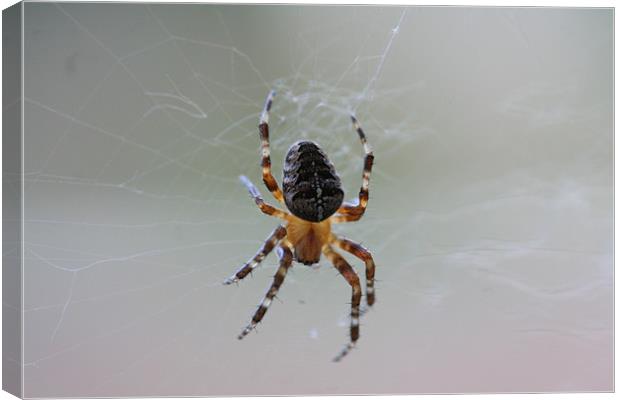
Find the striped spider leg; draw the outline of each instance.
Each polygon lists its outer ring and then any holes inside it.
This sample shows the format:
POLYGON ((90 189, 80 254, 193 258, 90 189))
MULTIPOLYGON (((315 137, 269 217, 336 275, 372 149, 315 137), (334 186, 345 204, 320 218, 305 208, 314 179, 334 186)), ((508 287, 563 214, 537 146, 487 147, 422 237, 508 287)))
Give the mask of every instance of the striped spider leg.
POLYGON ((361 188, 359 193, 358 204, 354 205, 349 203, 344 203, 337 211, 340 215, 332 216, 332 222, 336 223, 358 221, 363 215, 367 206, 369 195, 369 182, 373 164, 374 156, 371 148, 366 139, 366 136, 355 116, 351 115, 351 118, 354 128, 357 132, 364 149, 365 154, 364 161, 364 165, 361 188))
POLYGON ((271 90, 266 99, 259 123, 259 132, 261 143, 261 150, 262 160, 261 162, 263 181, 267 188, 280 203, 284 204, 283 194, 277 182, 272 174, 271 169, 270 147, 269 140, 269 127, 268 123, 269 119, 269 114, 275 94, 275 90, 271 90))
POLYGON ((254 257, 245 264, 233 275, 223 282, 227 285, 235 283, 244 278, 254 270, 275 247, 286 235, 286 228, 280 224, 271 234, 254 257))
MULTIPOLYGON (((223 282, 227 285, 237 282, 245 277, 255 269, 274 248, 286 235, 287 232, 285 226, 279 225, 270 235, 256 255, 243 266, 233 275, 223 282)), ((290 214, 284 211, 265 203, 259 191, 253 183, 246 176, 240 176, 240 179, 247 189, 261 211, 265 214, 287 220, 290 218, 290 214)))
POLYGON ((291 217, 289 213, 277 208, 270 205, 265 202, 256 186, 246 177, 242 175, 239 177, 242 182, 246 187, 256 204, 262 212, 268 215, 276 217, 288 221, 291 217))
POLYGON ((330 246, 326 245, 323 249, 323 253, 336 268, 349 284, 352 288, 350 323, 350 341, 343 349, 333 360, 333 361, 337 362, 347 355, 354 346, 359 337, 360 304, 362 293, 359 277, 348 262, 330 246))
POLYGON ((361 260, 365 262, 366 286, 366 300, 368 307, 371 307, 375 301, 374 283, 375 269, 375 264, 371 253, 365 248, 359 244, 345 238, 339 238, 332 234, 331 242, 340 248, 350 253, 361 260))
POLYGON ((253 316, 250 323, 246 327, 238 336, 239 340, 243 339, 248 333, 250 333, 263 318, 282 284, 287 273, 292 264, 293 259, 293 255, 291 250, 287 244, 281 243, 277 250, 278 256, 280 260, 279 268, 273 278, 273 281, 257 310, 253 316))

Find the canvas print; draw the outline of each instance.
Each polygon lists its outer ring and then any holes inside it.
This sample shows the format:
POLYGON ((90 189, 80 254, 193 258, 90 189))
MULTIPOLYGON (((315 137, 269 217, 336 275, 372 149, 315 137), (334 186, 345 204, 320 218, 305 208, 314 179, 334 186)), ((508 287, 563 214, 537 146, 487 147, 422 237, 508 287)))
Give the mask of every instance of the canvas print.
POLYGON ((303 395, 535 392, 604 392, 613 390, 613 14, 612 8, 360 6, 23 2, 4 11, 4 220, 4 389, 23 397, 81 397, 303 395))

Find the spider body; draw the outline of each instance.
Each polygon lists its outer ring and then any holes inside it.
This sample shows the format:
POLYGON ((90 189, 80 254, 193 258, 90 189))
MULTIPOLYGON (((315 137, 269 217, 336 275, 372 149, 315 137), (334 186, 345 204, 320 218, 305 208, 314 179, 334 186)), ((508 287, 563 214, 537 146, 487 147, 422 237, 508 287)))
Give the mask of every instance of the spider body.
POLYGON ((344 195, 339 178, 334 167, 323 150, 315 143, 311 141, 299 141, 291 146, 286 156, 285 161, 283 179, 283 192, 286 206, 294 215, 306 221, 315 222, 321 222, 335 213, 342 204, 344 195))
POLYGON ((325 220, 320 222, 312 222, 299 218, 293 217, 286 226, 287 238, 294 250, 294 254, 295 260, 306 265, 311 265, 319 262, 323 246, 329 242, 331 231, 331 224, 329 220, 325 220))
POLYGON ((343 202, 344 195, 340 179, 324 151, 316 143, 309 141, 299 141, 291 146, 285 158, 283 185, 282 191, 271 172, 268 118, 274 94, 273 90, 268 96, 260 119, 259 128, 261 143, 263 181, 276 200, 286 207, 288 211, 280 209, 266 203, 257 188, 244 176, 240 177, 256 204, 263 213, 285 220, 285 224, 279 226, 272 232, 256 255, 223 283, 230 284, 243 279, 257 267, 272 250, 277 249, 280 265, 267 292, 250 322, 237 338, 242 339, 262 320, 294 260, 309 266, 318 262, 323 254, 331 262, 351 287, 350 341, 333 361, 339 361, 353 348, 359 337, 360 308, 362 289, 359 277, 351 266, 333 247, 337 247, 364 261, 366 282, 366 304, 370 307, 375 303, 374 286, 375 264, 371 253, 359 244, 336 235, 331 230, 331 224, 356 221, 364 215, 368 201, 369 180, 374 158, 366 137, 355 117, 351 116, 354 128, 357 132, 365 152, 362 182, 357 205, 343 202))

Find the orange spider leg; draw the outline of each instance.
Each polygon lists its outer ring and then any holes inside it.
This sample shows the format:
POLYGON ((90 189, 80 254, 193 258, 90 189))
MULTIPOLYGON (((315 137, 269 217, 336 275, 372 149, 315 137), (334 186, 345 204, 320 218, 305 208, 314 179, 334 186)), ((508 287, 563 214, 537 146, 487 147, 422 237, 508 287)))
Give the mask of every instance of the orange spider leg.
POLYGON ((241 333, 239 334, 238 339, 242 339, 255 328, 258 323, 262 320, 268 309, 273 299, 276 295, 286 276, 288 269, 291 267, 293 259, 293 255, 287 244, 281 244, 277 250, 280 261, 279 267, 273 279, 273 282, 262 301, 257 310, 253 316, 251 321, 241 333))
POLYGON ((256 187, 248 178, 244 176, 240 176, 240 179, 244 185, 245 185, 256 204, 262 212, 268 215, 276 217, 285 220, 290 220, 291 215, 287 212, 272 206, 266 203, 263 199, 260 193, 256 187))
POLYGON ((269 127, 268 125, 269 115, 274 95, 275 97, 275 91, 271 90, 268 95, 261 115, 259 126, 259 131, 261 142, 261 147, 262 161, 261 161, 263 181, 266 186, 279 203, 284 204, 283 194, 271 171, 270 147, 269 140, 269 127))
POLYGON ((369 307, 373 305, 375 301, 374 283, 375 269, 375 264, 371 253, 365 248, 359 244, 345 238, 339 238, 333 234, 332 236, 331 242, 340 248, 352 254, 363 261, 364 261, 366 269, 365 271, 366 275, 366 300, 369 307))
POLYGON ((345 279, 352 286, 350 333, 350 341, 334 359, 333 361, 338 362, 354 348, 355 344, 359 337, 360 304, 362 292, 359 278, 353 269, 342 256, 335 252, 328 244, 323 247, 323 252, 325 255, 345 279))
POLYGON ((369 182, 373 164, 374 156, 369 144, 363 131, 356 118, 352 114, 351 118, 353 125, 359 136, 365 152, 364 165, 362 180, 362 184, 358 198, 358 204, 354 205, 349 203, 345 203, 336 211, 341 215, 336 215, 331 218, 332 222, 336 223, 356 221, 362 217, 366 209, 369 196, 369 182))

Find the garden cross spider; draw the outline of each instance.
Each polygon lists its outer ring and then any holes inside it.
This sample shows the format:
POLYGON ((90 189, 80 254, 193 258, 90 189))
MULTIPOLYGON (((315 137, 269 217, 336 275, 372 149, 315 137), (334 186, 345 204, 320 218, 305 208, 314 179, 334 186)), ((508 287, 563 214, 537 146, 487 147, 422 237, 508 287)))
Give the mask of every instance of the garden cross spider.
POLYGON ((365 153, 362 183, 357 205, 343 203, 344 192, 341 188, 341 182, 333 165, 319 146, 311 141, 298 141, 291 146, 286 156, 284 168, 283 187, 281 191, 271 171, 268 118, 275 92, 271 91, 266 100, 259 124, 262 155, 262 174, 265 185, 275 198, 288 209, 290 213, 265 203, 257 188, 244 176, 240 177, 257 205, 263 213, 282 219, 287 224, 278 226, 271 234, 255 256, 223 283, 228 284, 241 280, 254 270, 276 246, 280 264, 272 283, 251 321, 237 338, 242 339, 261 321, 283 282, 287 272, 294 260, 309 265, 317 263, 322 252, 352 287, 350 322, 350 341, 333 360, 338 362, 353 348, 359 337, 360 304, 362 293, 359 277, 347 261, 333 249, 334 245, 364 261, 366 269, 366 301, 369 308, 375 302, 374 287, 375 264, 369 251, 357 243, 337 236, 331 232, 331 223, 358 221, 363 215, 367 207, 369 181, 374 157, 365 135, 355 117, 351 114, 351 119, 363 146, 365 153))

